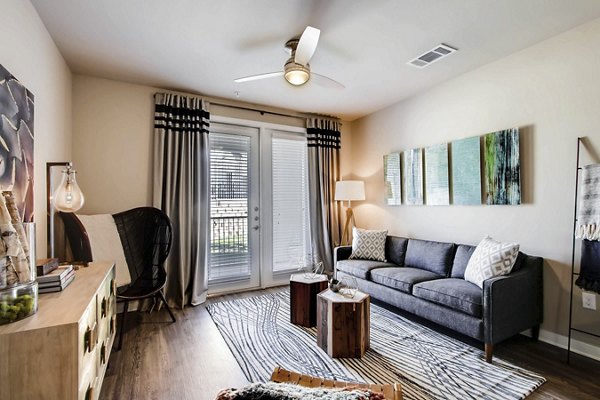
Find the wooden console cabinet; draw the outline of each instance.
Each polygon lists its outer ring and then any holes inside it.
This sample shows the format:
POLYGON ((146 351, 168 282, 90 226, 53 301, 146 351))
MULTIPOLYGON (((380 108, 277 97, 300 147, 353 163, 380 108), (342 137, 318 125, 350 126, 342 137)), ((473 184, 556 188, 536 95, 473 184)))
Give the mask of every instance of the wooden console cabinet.
POLYGON ((0 399, 29 399, 94 400, 98 397, 115 336, 116 324, 116 298, 115 269, 113 263, 96 262, 77 270, 75 279, 64 291, 40 295, 38 301, 38 312, 32 316, 11 324, 0 326, 0 399))

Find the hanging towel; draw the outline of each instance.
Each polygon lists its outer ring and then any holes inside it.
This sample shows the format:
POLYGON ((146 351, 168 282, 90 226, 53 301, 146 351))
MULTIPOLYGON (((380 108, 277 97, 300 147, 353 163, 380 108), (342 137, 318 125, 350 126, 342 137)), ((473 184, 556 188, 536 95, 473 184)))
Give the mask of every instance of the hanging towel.
POLYGON ((577 225, 575 232, 575 238, 591 240, 600 240, 600 164, 593 164, 583 167, 582 174, 580 198, 580 203, 578 208, 577 225))
POLYGON ((580 273, 578 278, 576 281, 576 285, 585 290, 594 291, 600 294, 600 241, 592 241, 583 239, 582 243, 581 252, 580 273))

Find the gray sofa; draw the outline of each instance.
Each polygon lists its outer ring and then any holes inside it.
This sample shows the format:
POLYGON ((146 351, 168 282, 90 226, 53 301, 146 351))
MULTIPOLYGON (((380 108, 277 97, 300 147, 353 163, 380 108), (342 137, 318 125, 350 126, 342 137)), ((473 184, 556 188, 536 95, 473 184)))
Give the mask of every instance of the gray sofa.
POLYGON ((370 294, 374 298, 485 343, 486 361, 492 362, 493 345, 530 328, 536 340, 543 317, 543 303, 542 258, 519 253, 511 274, 486 280, 482 289, 464 279, 464 272, 475 246, 464 245, 388 236, 386 242, 386 262, 349 259, 351 246, 337 247, 333 253, 337 280, 347 276, 355 277, 360 290, 370 294))

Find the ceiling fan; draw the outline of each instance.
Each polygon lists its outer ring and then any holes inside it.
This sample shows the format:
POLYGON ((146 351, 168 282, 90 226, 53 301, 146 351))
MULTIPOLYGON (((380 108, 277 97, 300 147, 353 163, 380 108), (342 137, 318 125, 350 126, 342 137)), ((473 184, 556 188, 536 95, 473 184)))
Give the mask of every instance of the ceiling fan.
POLYGON ((346 87, 335 80, 323 75, 311 71, 309 63, 316 49, 320 34, 320 30, 311 26, 307 26, 300 38, 294 38, 287 41, 284 48, 289 52, 290 58, 286 61, 283 71, 274 72, 243 77, 235 79, 234 82, 240 83, 283 76, 289 84, 296 86, 300 86, 312 79, 313 81, 321 86, 332 88, 342 89, 346 87))

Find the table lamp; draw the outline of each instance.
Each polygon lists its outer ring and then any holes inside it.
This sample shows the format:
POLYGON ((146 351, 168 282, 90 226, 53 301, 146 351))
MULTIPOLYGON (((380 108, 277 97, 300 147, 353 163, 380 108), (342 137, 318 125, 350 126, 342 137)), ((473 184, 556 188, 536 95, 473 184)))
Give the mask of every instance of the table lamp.
POLYGON ((356 226, 353 211, 351 207, 351 201, 356 201, 365 200, 364 182, 362 181, 346 180, 348 181, 340 181, 336 182, 335 193, 335 201, 347 201, 348 203, 346 211, 346 219, 344 229, 341 240, 341 245, 349 244, 351 224, 356 226))
POLYGON ((84 205, 84 197, 82 192, 76 181, 75 176, 76 172, 72 167, 72 162, 47 162, 46 167, 47 210, 48 224, 47 222, 48 237, 48 257, 52 258, 55 257, 54 235, 55 223, 54 219, 55 209, 64 212, 76 212, 84 205), (62 174, 62 180, 58 187, 54 190, 51 171, 53 167, 64 167, 62 174))

